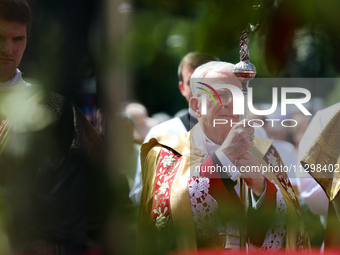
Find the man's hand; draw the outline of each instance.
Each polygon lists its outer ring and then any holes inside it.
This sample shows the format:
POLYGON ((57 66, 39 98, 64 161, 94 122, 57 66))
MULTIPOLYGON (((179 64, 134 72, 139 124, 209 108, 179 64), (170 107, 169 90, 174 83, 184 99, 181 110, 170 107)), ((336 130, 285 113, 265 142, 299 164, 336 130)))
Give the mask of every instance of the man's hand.
MULTIPOLYGON (((238 158, 242 156, 253 146, 253 142, 251 138, 255 131, 253 127, 248 126, 244 127, 242 121, 242 125, 241 123, 235 125, 230 131, 228 135, 226 140, 223 143, 220 148, 222 151, 228 158, 231 162, 233 162, 238 158)), ((247 125, 248 121, 245 121, 246 125, 247 125)))
POLYGON ((259 196, 264 192, 265 188, 265 180, 261 172, 260 171, 257 158, 250 153, 251 152, 246 152, 246 153, 235 161, 235 166, 237 167, 241 174, 241 178, 243 178, 246 182, 249 188, 251 188, 256 195, 259 196))

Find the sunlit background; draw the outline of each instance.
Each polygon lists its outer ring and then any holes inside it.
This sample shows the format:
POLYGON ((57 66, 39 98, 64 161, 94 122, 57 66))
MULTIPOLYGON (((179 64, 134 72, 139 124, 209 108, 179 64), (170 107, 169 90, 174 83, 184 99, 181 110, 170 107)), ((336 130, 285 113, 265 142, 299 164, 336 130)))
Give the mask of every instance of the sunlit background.
MULTIPOLYGON (((134 250, 137 210, 128 199, 129 181, 133 180, 133 170, 125 170, 130 159, 133 139, 124 118, 118 115, 129 102, 137 102, 145 106, 145 118, 149 118, 154 114, 162 112, 171 117, 181 110, 188 108, 187 102, 179 92, 177 70, 179 62, 186 53, 193 51, 205 52, 217 56, 220 60, 235 63, 239 62, 239 37, 243 29, 251 25, 259 31, 249 32, 250 60, 257 68, 257 78, 302 77, 337 78, 340 71, 339 49, 340 37, 340 28, 338 21, 340 1, 282 0, 243 1, 199 0, 157 0, 122 1, 118 0, 61 0, 57 1, 29 0, 33 13, 33 23, 27 47, 20 68, 25 80, 66 96, 75 103, 103 136, 106 144, 106 170, 112 181, 114 192, 101 199, 106 202, 111 214, 103 231, 103 242, 113 254, 132 254, 134 250)), ((340 95, 340 84, 333 83, 323 87, 313 87, 311 92, 317 106, 310 110, 314 112, 339 101, 340 95)), ((271 91, 254 87, 255 103, 271 103, 271 91)), ((150 126, 158 123, 148 119, 150 126)), ((290 142, 294 143, 292 136, 290 142)))

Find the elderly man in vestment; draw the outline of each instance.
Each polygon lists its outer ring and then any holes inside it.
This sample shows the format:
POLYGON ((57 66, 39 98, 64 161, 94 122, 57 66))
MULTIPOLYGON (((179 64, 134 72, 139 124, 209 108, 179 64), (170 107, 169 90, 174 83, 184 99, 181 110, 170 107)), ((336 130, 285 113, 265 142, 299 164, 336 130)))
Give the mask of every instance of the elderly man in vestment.
POLYGON ((232 71, 234 66, 230 63, 214 61, 198 67, 191 77, 191 89, 194 95, 190 100, 190 106, 198 119, 198 124, 189 132, 184 134, 157 137, 142 145, 141 155, 143 186, 141 201, 138 239, 141 250, 147 251, 184 250, 193 250, 202 248, 239 249, 240 225, 246 225, 248 249, 259 249, 265 251, 305 249, 309 247, 309 241, 306 232, 298 199, 289 181, 287 174, 281 171, 269 171, 262 175, 259 165, 278 169, 282 164, 281 158, 269 140, 254 136, 255 128, 246 123, 238 123, 240 116, 233 114, 233 97, 230 90, 223 85, 241 87, 241 83, 234 78, 232 71), (237 180, 243 177, 249 188, 249 204, 243 205, 239 197, 237 180), (245 210, 244 206, 248 207, 247 216, 247 223, 241 222, 240 213, 245 210), (225 124, 215 125, 217 119, 225 124), (243 169, 258 169, 247 172, 243 169))

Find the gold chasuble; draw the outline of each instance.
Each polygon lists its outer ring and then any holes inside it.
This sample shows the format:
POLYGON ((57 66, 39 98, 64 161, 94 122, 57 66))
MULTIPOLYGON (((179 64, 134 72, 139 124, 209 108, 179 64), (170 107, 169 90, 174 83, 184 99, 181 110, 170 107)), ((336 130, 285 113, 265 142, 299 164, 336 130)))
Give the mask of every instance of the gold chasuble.
POLYGON ((340 198, 339 194, 340 186, 340 164, 339 160, 340 154, 340 110, 338 110, 314 141, 304 157, 300 162, 313 178, 318 182, 325 192, 330 201, 328 209, 327 222, 325 234, 325 250, 329 248, 339 247, 340 225, 340 198))
POLYGON ((301 163, 309 173, 320 185, 325 191, 331 202, 335 198, 338 193, 340 189, 340 170, 339 166, 340 146, 340 109, 331 119, 316 138, 313 144, 306 153, 304 157, 302 158, 301 163))
MULTIPOLYGON (((223 243, 221 235, 203 240, 196 237, 195 223, 189 195, 188 186, 192 181, 190 169, 194 169, 210 156, 206 155, 191 142, 193 129, 189 132, 184 134, 156 137, 141 146, 141 157, 143 188, 140 205, 140 216, 137 240, 138 244, 138 249, 141 253, 164 252, 171 250, 194 250, 204 248, 212 248, 223 249, 223 243)), ((287 206, 287 222, 284 242, 287 251, 309 248, 309 240, 306 232, 299 201, 290 183, 286 172, 266 172, 265 177, 270 181, 274 181, 281 193, 287 206)), ((254 147, 249 151, 257 157, 260 165, 267 166, 283 166, 282 161, 275 148, 271 145, 272 141, 257 137, 254 141, 254 147)), ((231 197, 235 201, 240 204, 240 200, 236 194, 236 199, 231 197)), ((267 185, 267 196, 269 191, 267 185)))

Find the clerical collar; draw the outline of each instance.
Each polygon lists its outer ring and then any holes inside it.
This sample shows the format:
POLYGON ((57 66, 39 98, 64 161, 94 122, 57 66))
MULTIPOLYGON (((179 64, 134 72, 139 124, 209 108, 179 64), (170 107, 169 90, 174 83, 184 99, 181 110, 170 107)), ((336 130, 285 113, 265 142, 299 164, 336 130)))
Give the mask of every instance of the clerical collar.
POLYGON ((23 89, 27 87, 31 86, 31 84, 25 82, 22 78, 22 74, 20 70, 18 69, 16 69, 16 73, 14 77, 11 79, 5 82, 0 82, 0 91, 13 90, 18 90, 23 89))
POLYGON ((193 141, 197 148, 198 148, 205 153, 209 155, 210 155, 220 147, 222 145, 219 145, 211 141, 204 133, 199 124, 195 126, 193 136, 193 141))
POLYGON ((14 77, 9 80, 5 82, 0 82, 0 88, 6 88, 14 86, 18 81, 21 76, 21 73, 19 69, 16 69, 16 73, 14 77))

